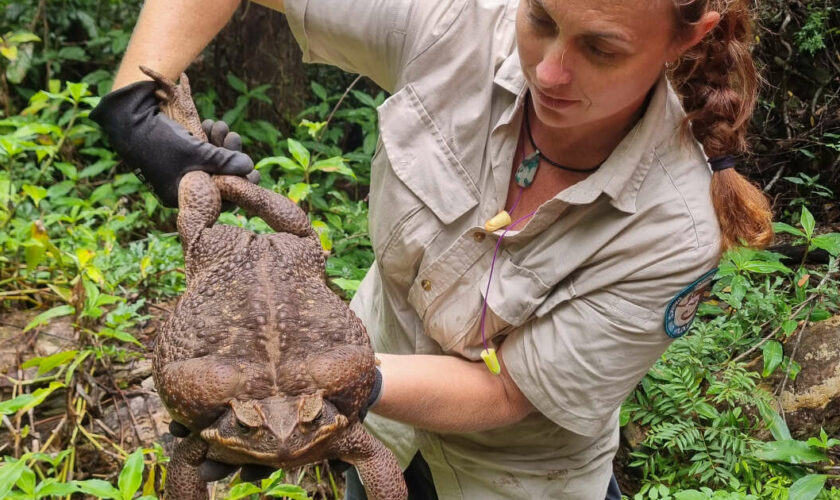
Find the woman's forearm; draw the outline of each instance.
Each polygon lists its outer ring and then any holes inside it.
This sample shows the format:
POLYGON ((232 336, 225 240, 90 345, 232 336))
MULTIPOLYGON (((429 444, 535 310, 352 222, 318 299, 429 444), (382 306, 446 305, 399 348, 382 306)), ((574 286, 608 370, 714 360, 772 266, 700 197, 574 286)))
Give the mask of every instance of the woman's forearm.
MULTIPOLYGON (((149 78, 138 70, 139 65, 146 65, 174 81, 229 20, 240 3, 240 0, 147 0, 143 7, 121 65, 114 82, 113 90, 140 80, 149 78)), ((263 5, 283 11, 283 0, 260 0, 263 5)))
POLYGON ((452 356, 377 354, 381 361, 380 368, 383 375, 383 392, 380 400, 371 411, 386 417, 440 433, 472 432, 512 424, 536 410, 508 377, 504 367, 501 375, 497 376, 490 373, 483 362, 473 362, 452 356))

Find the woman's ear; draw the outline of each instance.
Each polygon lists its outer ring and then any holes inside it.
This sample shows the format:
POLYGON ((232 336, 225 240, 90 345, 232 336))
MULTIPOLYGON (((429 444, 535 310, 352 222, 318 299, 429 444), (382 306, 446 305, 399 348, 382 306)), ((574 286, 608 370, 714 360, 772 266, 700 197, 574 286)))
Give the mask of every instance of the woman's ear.
POLYGON ((692 32, 686 37, 681 37, 674 41, 669 56, 668 61, 675 61, 684 53, 696 45, 712 30, 717 26, 720 21, 721 17, 720 13, 715 11, 709 11, 702 16, 700 20, 693 25, 692 32))

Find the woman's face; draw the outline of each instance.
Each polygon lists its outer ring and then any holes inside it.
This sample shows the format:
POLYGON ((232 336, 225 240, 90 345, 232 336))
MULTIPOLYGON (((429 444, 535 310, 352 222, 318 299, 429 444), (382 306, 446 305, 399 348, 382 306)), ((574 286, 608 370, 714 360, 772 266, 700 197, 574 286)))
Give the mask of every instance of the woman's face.
POLYGON ((523 71, 529 86, 537 117, 548 128, 563 128, 586 125, 606 127, 625 124, 641 106, 648 92, 659 77, 666 61, 677 58, 678 52, 672 41, 672 3, 664 0, 520 0, 517 18, 517 43, 523 71))

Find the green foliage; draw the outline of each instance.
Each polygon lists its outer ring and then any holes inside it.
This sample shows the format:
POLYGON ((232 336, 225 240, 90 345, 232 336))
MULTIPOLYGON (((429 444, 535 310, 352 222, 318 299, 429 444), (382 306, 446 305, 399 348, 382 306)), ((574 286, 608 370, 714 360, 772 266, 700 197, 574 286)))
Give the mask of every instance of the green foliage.
POLYGON ((798 50, 803 53, 813 56, 819 51, 826 47, 825 38, 840 31, 837 27, 829 29, 828 22, 830 16, 829 11, 832 7, 816 7, 812 5, 809 9, 806 20, 800 29, 795 33, 794 38, 798 50))
POLYGON ((636 498, 784 498, 808 499, 830 494, 824 489, 825 477, 807 473, 813 465, 827 461, 825 450, 840 444, 824 435, 804 442, 792 439, 785 423, 772 408, 771 395, 762 387, 761 380, 780 370, 786 377, 795 378, 801 367, 783 353, 782 342, 796 332, 804 321, 818 321, 837 313, 840 303, 836 277, 839 233, 816 235, 814 217, 803 206, 798 227, 778 223, 777 230, 792 233, 811 248, 825 248, 833 257, 830 265, 822 269, 799 267, 793 270, 779 261, 779 256, 765 251, 738 249, 728 252, 721 261, 711 297, 700 308, 701 321, 696 322, 691 333, 675 341, 647 375, 622 408, 622 422, 643 430, 644 438, 632 453, 631 466, 639 468, 643 478, 642 489, 636 498), (764 442, 758 439, 764 429, 769 429, 776 441, 764 442), (753 369, 749 363, 760 354, 763 364, 753 369))
MULTIPOLYGON (((5 449, 0 468, 0 498, 42 498, 82 494, 98 498, 156 498, 165 483, 166 457, 159 445, 128 452, 99 432, 89 408, 90 394, 112 384, 100 378, 115 364, 149 356, 141 329, 155 312, 149 305, 176 297, 185 287, 181 246, 173 227, 174 210, 165 209, 133 174, 121 172, 120 163, 88 115, 110 85, 110 70, 98 69, 91 61, 112 69, 127 40, 127 32, 115 25, 117 3, 105 5, 70 0, 79 11, 59 13, 33 5, 14 4, 6 8, 7 19, 37 20, 55 28, 47 37, 16 25, 0 30, 0 65, 13 92, 3 92, 6 115, 0 122, 0 313, 31 308, 23 333, 31 336, 59 321, 69 324, 78 340, 75 346, 21 362, 22 378, 6 377, 13 390, 0 398, 0 430, 16 436, 13 447, 5 449), (76 451, 83 446, 125 461, 121 471, 106 480, 88 478, 76 451), (66 400, 69 412, 64 431, 43 442, 43 429, 30 435, 30 415, 66 400), (82 26, 84 41, 56 48, 65 39, 82 26), (52 78, 78 72, 76 80, 52 78)), ((248 119, 250 102, 266 100, 267 85, 250 88, 231 73, 227 83, 240 94, 235 104, 222 116, 242 135, 248 153, 259 161, 263 186, 290 197, 307 209, 325 250, 330 252, 327 272, 338 292, 350 298, 373 259, 367 228, 366 194, 377 115, 371 107, 385 100, 354 91, 342 102, 340 92, 323 90, 318 102, 330 106, 325 114, 317 106, 303 114, 293 137, 283 137, 271 123, 248 119), (347 151, 346 129, 361 125, 374 135, 347 151)), ((254 494, 295 499, 310 498, 304 488, 284 482, 283 470, 258 485, 233 481, 229 498, 249 498, 254 494)), ((236 212, 222 214, 219 223, 235 224, 259 232, 271 231, 263 220, 236 212)), ((221 106, 211 92, 197 96, 199 107, 213 116, 221 106)), ((319 466, 314 468, 317 483, 326 482, 334 497, 340 496, 331 472, 321 479, 319 466)))

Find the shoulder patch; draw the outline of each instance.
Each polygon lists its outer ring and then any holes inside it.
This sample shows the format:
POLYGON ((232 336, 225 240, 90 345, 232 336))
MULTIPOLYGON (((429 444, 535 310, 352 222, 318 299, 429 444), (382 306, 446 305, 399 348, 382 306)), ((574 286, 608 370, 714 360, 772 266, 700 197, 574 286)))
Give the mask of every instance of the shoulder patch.
POLYGON ((666 309, 664 323, 666 334, 672 338, 678 338, 685 334, 689 329, 693 321, 700 303, 705 293, 710 289, 718 269, 716 268, 706 273, 683 290, 670 301, 666 309))

